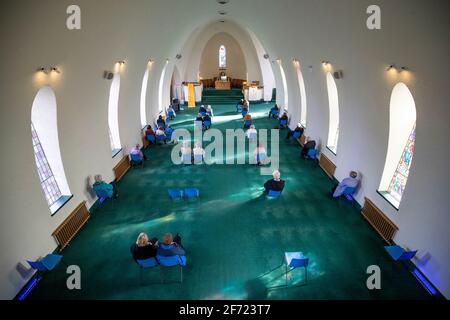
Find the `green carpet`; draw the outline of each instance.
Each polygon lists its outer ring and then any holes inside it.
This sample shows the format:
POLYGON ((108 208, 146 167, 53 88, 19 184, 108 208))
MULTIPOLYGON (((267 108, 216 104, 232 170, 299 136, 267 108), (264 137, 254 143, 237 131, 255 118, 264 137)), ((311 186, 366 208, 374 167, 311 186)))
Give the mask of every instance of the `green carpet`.
MULTIPOLYGON (((170 161, 171 145, 153 146, 145 151, 149 158, 144 169, 134 167, 118 185, 120 197, 114 204, 108 201, 93 211, 91 220, 63 253, 66 265, 80 265, 82 274, 82 290, 69 291, 66 287, 65 267, 61 265, 42 280, 30 295, 29 299, 428 299, 428 294, 402 264, 393 262, 384 250, 384 243, 363 218, 355 206, 330 199, 329 192, 333 184, 314 161, 300 160, 300 148, 297 142, 284 142, 286 131, 280 133, 281 174, 287 186, 281 198, 269 200, 261 195, 263 183, 269 178, 260 175, 258 167, 249 165, 175 166, 170 161), (184 270, 184 283, 160 284, 160 273, 158 268, 144 271, 142 284, 140 278, 140 270, 131 257, 129 248, 141 231, 160 238, 167 232, 181 233, 189 262, 184 270), (296 270, 290 274, 290 280, 296 287, 276 289, 270 288, 284 283, 282 267, 266 273, 280 265, 285 251, 301 251, 310 258, 307 285, 301 286, 304 280, 304 270, 296 270), (167 188, 198 187, 201 193, 200 199, 171 201, 167 195, 167 188), (366 286, 367 266, 380 265, 382 290, 369 291, 366 286)), ((176 118, 174 127, 186 127, 192 130, 193 119, 197 110, 185 110, 176 118)), ((215 116, 234 116, 234 105, 214 105, 215 116)), ((212 125, 222 130, 241 127, 243 122, 239 119, 212 125)), ((254 120, 258 128, 275 128, 276 120, 265 117, 254 120)), ((271 104, 251 105, 251 113, 269 111, 271 104)), ((177 269, 168 269, 164 275, 166 280, 178 280, 177 269)))

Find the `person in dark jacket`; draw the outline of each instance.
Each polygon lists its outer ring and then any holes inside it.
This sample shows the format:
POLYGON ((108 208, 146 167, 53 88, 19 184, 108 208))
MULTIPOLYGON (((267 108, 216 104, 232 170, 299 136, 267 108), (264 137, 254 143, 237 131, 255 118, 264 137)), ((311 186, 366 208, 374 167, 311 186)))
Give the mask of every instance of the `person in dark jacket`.
POLYGON ((130 249, 133 258, 137 263, 137 260, 146 260, 151 258, 155 258, 157 254, 157 248, 158 242, 157 238, 153 238, 152 240, 149 240, 147 234, 143 233, 141 233, 138 237, 136 243, 132 245, 130 249))
POLYGON ((290 130, 288 127, 288 132, 286 138, 286 140, 289 140, 296 132, 301 138, 302 134, 303 136, 304 130, 303 126, 299 123, 295 129, 294 130, 290 130))
POLYGON ((281 175, 279 171, 277 170, 276 169, 273 173, 273 179, 269 180, 264 184, 265 192, 268 193, 270 192, 268 191, 283 191, 283 190, 285 186, 285 181, 281 180, 281 175))
POLYGON ((164 235, 163 242, 159 244, 157 252, 158 257, 159 256, 165 257, 178 256, 183 256, 185 255, 185 251, 181 243, 181 238, 179 234, 178 233, 174 239, 172 235, 173 234, 167 233, 168 234, 164 235))
POLYGON ((301 152, 301 157, 304 159, 306 159, 309 151, 315 149, 316 147, 316 142, 312 139, 309 137, 307 137, 306 140, 306 142, 301 152))

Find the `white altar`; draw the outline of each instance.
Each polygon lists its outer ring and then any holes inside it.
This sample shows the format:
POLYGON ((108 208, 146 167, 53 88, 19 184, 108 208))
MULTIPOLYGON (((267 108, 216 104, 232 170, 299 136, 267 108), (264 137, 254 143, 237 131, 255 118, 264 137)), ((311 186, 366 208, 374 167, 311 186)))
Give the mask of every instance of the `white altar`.
POLYGON ((252 87, 246 87, 244 90, 244 98, 249 101, 260 101, 264 99, 264 88, 262 87, 250 86, 252 87))

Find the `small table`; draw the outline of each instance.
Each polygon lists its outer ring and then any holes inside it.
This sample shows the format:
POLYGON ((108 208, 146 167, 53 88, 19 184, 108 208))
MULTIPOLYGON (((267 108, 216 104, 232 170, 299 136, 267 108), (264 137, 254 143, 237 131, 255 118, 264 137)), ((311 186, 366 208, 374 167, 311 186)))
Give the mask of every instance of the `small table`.
POLYGON ((230 90, 231 88, 231 82, 229 81, 225 81, 217 80, 215 83, 215 89, 218 90, 230 90))

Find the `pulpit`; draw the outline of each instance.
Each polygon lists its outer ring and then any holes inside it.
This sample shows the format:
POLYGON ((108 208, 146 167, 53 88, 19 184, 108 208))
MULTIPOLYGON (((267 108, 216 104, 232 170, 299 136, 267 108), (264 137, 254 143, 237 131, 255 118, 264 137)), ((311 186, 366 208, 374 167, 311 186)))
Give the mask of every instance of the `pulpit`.
POLYGON ((227 80, 223 81, 224 80, 216 80, 215 83, 215 89, 218 90, 230 90, 231 88, 231 82, 227 80))

